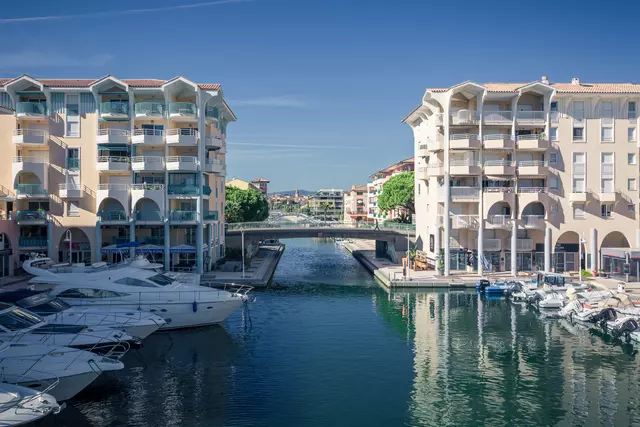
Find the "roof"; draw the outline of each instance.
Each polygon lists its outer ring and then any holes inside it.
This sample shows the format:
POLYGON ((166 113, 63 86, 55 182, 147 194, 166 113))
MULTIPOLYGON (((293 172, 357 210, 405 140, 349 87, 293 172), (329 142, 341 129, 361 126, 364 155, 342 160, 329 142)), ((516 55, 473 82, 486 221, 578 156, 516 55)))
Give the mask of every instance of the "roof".
POLYGON ((264 178, 257 178, 251 181, 253 183, 270 183, 270 181, 264 178))
POLYGON ((414 165, 414 157, 410 157, 412 158, 405 159, 391 165, 370 175, 371 178, 377 176, 375 175, 383 174, 387 174, 391 173, 395 170, 403 166, 410 165, 414 165))
MULTIPOLYGON (((62 88, 67 87, 89 87, 94 83, 105 78, 103 77, 96 79, 50 79, 44 78, 35 80, 41 83, 46 87, 58 87, 62 88)), ((122 79, 121 81, 134 88, 159 88, 167 82, 174 79, 167 80, 157 79, 122 79)), ((221 88, 221 85, 216 83, 203 83, 198 85, 198 87, 203 90, 217 90, 221 88)), ((14 78, 0 78, 0 87, 11 81, 18 79, 19 77, 14 78)))
MULTIPOLYGON (((576 84, 572 83, 549 83, 548 85, 556 90, 557 93, 594 93, 613 94, 640 93, 640 84, 628 83, 580 83, 576 84)), ((489 83, 479 84, 487 89, 488 92, 515 92, 519 89, 525 86, 536 83, 542 83, 539 81, 524 83, 489 83)), ((433 92, 446 92, 452 88, 430 88, 426 91, 433 92)))

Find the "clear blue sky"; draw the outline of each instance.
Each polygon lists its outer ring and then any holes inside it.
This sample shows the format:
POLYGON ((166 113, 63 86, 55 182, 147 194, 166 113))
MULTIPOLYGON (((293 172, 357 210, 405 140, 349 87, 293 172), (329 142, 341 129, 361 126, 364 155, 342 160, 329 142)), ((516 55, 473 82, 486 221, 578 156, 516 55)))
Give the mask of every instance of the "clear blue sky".
POLYGON ((426 87, 448 86, 463 81, 531 81, 547 74, 552 81, 567 81, 576 76, 585 81, 640 81, 640 66, 637 30, 638 2, 608 1, 605 10, 585 1, 479 1, 277 0, 228 1, 178 9, 172 6, 197 4, 199 0, 112 0, 108 2, 66 1, 49 2, 5 2, 0 13, 0 76, 11 76, 24 73, 39 77, 98 77, 109 73, 122 78, 170 78, 179 74, 198 82, 220 83, 239 120, 228 127, 228 178, 269 178, 271 190, 338 188, 364 183, 370 173, 413 154, 412 132, 399 121, 418 104, 426 87), (145 11, 72 17, 68 16, 149 8, 145 11), (48 17, 41 20, 13 20, 27 17, 48 17))

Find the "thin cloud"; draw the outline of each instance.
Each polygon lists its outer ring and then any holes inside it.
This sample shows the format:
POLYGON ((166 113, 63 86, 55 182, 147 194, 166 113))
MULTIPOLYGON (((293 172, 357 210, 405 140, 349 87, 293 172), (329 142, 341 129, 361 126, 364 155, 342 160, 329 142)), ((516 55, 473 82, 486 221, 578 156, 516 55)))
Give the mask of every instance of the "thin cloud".
POLYGON ((31 67, 101 67, 105 65, 114 58, 114 55, 105 53, 86 56, 71 56, 64 54, 58 54, 46 52, 28 51, 23 51, 25 52, 0 54, 0 69, 22 68, 31 67))
POLYGON ((157 12, 208 7, 225 4, 236 3, 243 3, 252 1, 254 0, 220 0, 189 4, 153 8, 120 10, 109 11, 80 14, 74 14, 56 15, 0 19, 0 24, 6 24, 53 20, 64 20, 80 18, 90 18, 116 16, 157 12))
POLYGON ((248 106, 271 107, 298 108, 308 108, 309 106, 307 102, 296 97, 292 96, 288 96, 277 96, 243 100, 230 100, 229 103, 235 106, 248 106))

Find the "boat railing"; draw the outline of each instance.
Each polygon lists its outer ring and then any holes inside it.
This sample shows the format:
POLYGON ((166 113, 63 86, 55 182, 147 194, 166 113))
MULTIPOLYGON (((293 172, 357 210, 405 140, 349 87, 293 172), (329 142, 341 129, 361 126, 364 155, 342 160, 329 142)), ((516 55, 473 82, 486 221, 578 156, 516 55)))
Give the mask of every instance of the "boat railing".
MULTIPOLYGON (((128 292, 125 296, 116 296, 103 299, 99 305, 94 305, 95 299, 89 298, 65 298, 65 296, 58 296, 68 301, 73 301, 73 306, 92 307, 102 307, 135 306, 138 310, 143 305, 148 305, 153 307, 157 302, 169 301, 173 303, 177 301, 182 302, 198 303, 200 299, 215 297, 219 300, 225 300, 229 298, 220 298, 230 293, 222 289, 217 289, 218 292, 208 291, 191 290, 173 291, 174 290, 162 291, 128 292), (137 296, 137 301, 132 300, 137 296)), ((157 306, 150 310, 144 310, 156 315, 155 311, 160 311, 163 307, 157 306)))
MULTIPOLYGON (((29 382, 37 382, 44 386, 40 390, 32 389, 35 394, 20 402, 22 404, 38 398, 54 389, 60 382, 59 377, 51 372, 49 372, 34 370, 32 368, 37 362, 36 360, 32 365, 25 373, 18 375, 7 374, 4 370, 4 366, 0 366, 0 381, 2 382, 14 384, 29 382), (49 381, 44 381, 42 377, 51 378, 49 381), (33 374, 40 374, 37 378, 33 374)), ((15 358, 6 358, 10 360, 15 358)))

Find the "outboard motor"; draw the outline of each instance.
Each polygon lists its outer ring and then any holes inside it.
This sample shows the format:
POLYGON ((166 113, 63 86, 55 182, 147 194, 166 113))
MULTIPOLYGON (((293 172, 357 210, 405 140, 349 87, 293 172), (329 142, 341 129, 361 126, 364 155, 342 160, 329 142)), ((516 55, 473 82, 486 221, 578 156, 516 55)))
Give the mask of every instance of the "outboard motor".
POLYGON ((598 313, 593 315, 590 320, 592 323, 596 323, 596 324, 600 323, 615 320, 617 317, 617 313, 614 309, 609 307, 604 309, 598 313))
POLYGON ((516 292, 522 292, 523 288, 521 283, 516 281, 511 281, 506 284, 508 287, 505 289, 504 294, 508 296, 516 292))
POLYGON ((638 329, 639 326, 637 320, 630 318, 623 321, 620 325, 616 325, 616 327, 612 327, 610 333, 615 338, 619 338, 624 336, 626 343, 630 342, 631 338, 630 334, 638 329))
POLYGON ((527 304, 536 305, 537 305, 537 303, 543 299, 543 295, 541 293, 537 292, 535 292, 526 299, 527 304))
POLYGON ((480 279, 476 284, 476 290, 480 292, 485 292, 486 289, 489 285, 490 287, 490 281, 486 279, 480 279))

